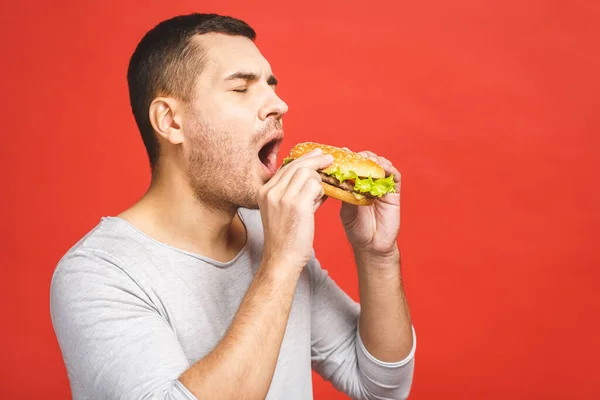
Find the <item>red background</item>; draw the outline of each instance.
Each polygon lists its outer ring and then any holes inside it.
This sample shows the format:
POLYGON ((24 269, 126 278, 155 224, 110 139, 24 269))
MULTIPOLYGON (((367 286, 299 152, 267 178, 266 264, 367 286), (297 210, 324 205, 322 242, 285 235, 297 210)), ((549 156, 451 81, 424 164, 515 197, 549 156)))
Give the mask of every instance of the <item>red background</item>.
MULTIPOLYGON (((202 1, 111 1, 3 2, 1 8, 2 143, 0 147, 0 275, 0 300, 2 316, 1 399, 69 398, 68 381, 49 318, 49 285, 54 266, 62 254, 105 215, 116 215, 143 194, 149 180, 146 157, 129 108, 125 75, 128 59, 141 36, 155 23, 179 13, 212 11, 240 16, 258 30, 258 44, 281 80, 280 93, 290 106, 283 152, 299 141, 314 140, 359 150, 367 148, 392 160, 403 174, 402 246, 405 284, 418 336, 417 364, 412 399, 600 399, 598 320, 600 302, 597 293, 600 230, 599 191, 600 4, 593 1, 495 1, 345 2, 306 1, 286 3, 202 1)), ((339 204, 331 200, 318 212, 316 250, 323 264, 344 289, 357 299, 357 279, 337 216, 339 204)), ((346 398, 315 376, 315 399, 346 398)))

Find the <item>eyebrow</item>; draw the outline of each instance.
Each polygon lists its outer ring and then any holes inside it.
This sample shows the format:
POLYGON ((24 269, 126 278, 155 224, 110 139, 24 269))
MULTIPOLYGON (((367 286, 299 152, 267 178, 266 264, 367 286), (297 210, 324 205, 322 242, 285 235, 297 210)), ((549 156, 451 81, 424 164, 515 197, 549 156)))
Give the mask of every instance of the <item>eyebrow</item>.
MULTIPOLYGON (((254 82, 260 79, 259 75, 251 72, 237 72, 230 75, 225 79, 226 81, 231 80, 242 79, 250 82, 254 82)), ((278 84, 278 80, 276 79, 274 75, 270 75, 267 81, 268 85, 275 86, 278 84)))

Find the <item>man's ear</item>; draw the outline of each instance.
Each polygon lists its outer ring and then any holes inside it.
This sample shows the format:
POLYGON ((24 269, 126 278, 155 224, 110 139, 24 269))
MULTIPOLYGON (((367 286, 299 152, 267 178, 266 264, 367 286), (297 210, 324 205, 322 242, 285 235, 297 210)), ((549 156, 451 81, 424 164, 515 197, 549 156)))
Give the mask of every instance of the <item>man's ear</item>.
POLYGON ((182 108, 182 104, 173 98, 163 97, 157 97, 152 102, 149 109, 149 116, 150 122, 155 132, 166 140, 173 144, 181 144, 184 140, 184 136, 181 123, 182 108))

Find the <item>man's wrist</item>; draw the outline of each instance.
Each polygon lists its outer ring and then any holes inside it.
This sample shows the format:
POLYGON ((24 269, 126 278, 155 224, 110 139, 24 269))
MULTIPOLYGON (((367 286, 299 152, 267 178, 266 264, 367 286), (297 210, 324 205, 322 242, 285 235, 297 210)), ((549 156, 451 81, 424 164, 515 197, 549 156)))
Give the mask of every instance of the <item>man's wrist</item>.
POLYGON ((360 272, 365 272, 369 274, 378 273, 382 273, 386 274, 393 273, 398 273, 400 268, 400 250, 396 247, 388 252, 383 253, 361 250, 354 251, 354 255, 357 267, 360 272))
POLYGON ((290 267, 285 261, 277 261, 270 259, 272 260, 263 260, 258 269, 257 274, 257 278, 270 281, 280 285, 286 283, 290 283, 295 284, 299 278, 302 269, 300 268, 290 267))
POLYGON ((354 249, 354 255, 357 260, 358 259, 370 262, 375 262, 385 264, 398 264, 400 261, 400 252, 398 247, 396 245, 388 251, 384 252, 376 252, 371 250, 363 249, 354 249))

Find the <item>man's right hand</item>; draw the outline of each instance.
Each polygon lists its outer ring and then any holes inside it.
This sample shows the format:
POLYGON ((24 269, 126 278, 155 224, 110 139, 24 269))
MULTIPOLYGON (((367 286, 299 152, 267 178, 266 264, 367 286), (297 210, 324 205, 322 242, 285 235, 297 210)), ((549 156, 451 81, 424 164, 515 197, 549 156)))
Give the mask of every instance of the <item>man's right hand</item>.
POLYGON ((314 235, 314 214, 324 201, 324 191, 321 184, 322 180, 317 170, 326 168, 334 161, 331 155, 323 155, 321 149, 317 149, 283 166, 258 192, 258 202, 264 229, 264 242, 263 265, 284 265, 288 268, 299 272, 306 265, 312 252, 314 235))

